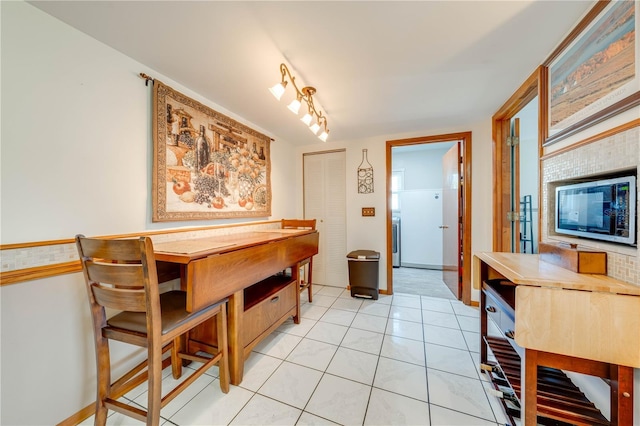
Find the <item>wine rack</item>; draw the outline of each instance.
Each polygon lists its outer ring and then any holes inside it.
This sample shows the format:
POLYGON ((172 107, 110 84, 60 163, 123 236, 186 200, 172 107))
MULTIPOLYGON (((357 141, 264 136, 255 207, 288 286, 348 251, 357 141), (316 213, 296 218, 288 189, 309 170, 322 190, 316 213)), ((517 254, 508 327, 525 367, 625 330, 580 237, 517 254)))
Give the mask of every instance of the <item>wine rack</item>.
MULTIPOLYGON (((484 280, 481 298, 481 367, 491 380, 497 396, 501 397, 502 405, 511 425, 516 425, 515 419, 521 418, 521 398, 522 394, 521 383, 522 372, 521 349, 514 340, 515 304, 515 286, 507 280, 484 280), (489 321, 493 322, 503 335, 491 335, 489 321), (496 359, 492 362, 488 361, 489 352, 496 359)), ((538 365, 537 400, 537 424, 549 426, 582 425, 610 425, 609 421, 604 417, 600 411, 570 379, 562 370, 538 365)))

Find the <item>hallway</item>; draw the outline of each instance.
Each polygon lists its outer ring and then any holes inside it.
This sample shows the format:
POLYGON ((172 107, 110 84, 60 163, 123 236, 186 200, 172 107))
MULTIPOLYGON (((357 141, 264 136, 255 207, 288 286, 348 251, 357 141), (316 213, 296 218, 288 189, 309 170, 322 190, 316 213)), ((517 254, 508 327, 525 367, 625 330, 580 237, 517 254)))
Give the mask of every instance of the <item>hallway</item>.
POLYGON ((399 267, 401 268, 393 268, 393 290, 395 294, 401 293, 432 297, 445 299, 456 300, 455 296, 451 292, 442 279, 442 271, 438 270, 418 268, 399 267))

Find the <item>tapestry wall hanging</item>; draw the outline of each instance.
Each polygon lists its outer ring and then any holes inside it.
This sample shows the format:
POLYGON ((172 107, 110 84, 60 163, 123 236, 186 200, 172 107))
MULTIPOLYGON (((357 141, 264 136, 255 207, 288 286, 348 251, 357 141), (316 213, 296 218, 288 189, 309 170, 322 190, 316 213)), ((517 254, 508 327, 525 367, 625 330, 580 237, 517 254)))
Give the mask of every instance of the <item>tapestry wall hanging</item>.
POLYGON ((154 149, 153 176, 153 222, 167 221, 253 217, 267 217, 271 215, 270 158, 270 138, 180 93, 154 79, 153 104, 153 126, 154 149))

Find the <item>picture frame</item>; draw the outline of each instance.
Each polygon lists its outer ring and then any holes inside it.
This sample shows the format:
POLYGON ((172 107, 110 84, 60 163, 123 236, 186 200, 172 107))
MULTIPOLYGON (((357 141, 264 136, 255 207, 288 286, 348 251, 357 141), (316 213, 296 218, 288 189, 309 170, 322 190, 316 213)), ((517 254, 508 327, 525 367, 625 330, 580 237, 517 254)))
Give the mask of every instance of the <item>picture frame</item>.
POLYGON ((569 35, 543 64, 547 71, 546 86, 546 114, 547 126, 544 146, 554 143, 640 104, 640 58, 637 34, 640 3, 632 0, 620 0, 618 1, 599 1, 569 35))
POLYGON ((167 86, 158 80, 154 80, 152 129, 153 141, 152 222, 239 218, 252 217, 267 217, 271 215, 270 152, 270 138, 167 86))

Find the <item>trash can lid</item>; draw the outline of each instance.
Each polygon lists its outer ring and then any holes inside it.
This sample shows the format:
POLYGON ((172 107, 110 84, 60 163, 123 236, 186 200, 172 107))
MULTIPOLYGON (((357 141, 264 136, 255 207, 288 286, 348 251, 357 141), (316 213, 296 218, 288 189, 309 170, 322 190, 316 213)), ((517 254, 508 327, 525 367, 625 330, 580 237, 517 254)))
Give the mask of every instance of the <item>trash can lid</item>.
POLYGON ((352 259, 379 259, 380 255, 380 253, 375 251, 369 250, 357 250, 350 252, 347 256, 347 258, 352 259))

